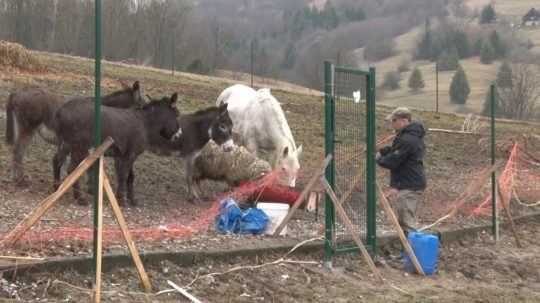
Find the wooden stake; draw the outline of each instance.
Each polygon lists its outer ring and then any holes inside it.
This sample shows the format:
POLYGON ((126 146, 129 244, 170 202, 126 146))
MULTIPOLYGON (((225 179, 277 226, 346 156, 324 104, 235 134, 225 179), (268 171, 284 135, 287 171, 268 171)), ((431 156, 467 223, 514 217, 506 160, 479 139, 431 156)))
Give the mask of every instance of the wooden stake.
POLYGON ((516 242, 516 244, 518 248, 522 248, 516 229, 513 218, 512 218, 507 202, 508 202, 501 192, 500 182, 501 181, 497 182, 497 192, 506 214, 510 222, 511 229, 516 242))
POLYGON ((300 195, 294 203, 292 207, 289 211, 285 218, 284 218, 280 224, 276 229, 273 235, 278 236, 292 217, 294 213, 298 208, 317 181, 319 177, 324 175, 327 166, 331 160, 333 156, 328 155, 319 169, 317 170, 315 175, 311 179, 308 184, 303 190, 300 195))
POLYGON ((102 254, 103 218, 103 177, 104 173, 103 162, 103 156, 101 156, 98 163, 99 167, 98 178, 98 192, 97 219, 97 234, 96 257, 96 273, 95 284, 94 303, 101 303, 101 285, 102 263, 102 254))
POLYGON ((96 150, 80 163, 76 169, 68 175, 56 192, 55 192, 46 198, 24 219, 9 233, 5 237, 0 244, 0 247, 5 247, 14 245, 54 204, 62 195, 66 193, 69 189, 93 164, 99 157, 103 155, 108 148, 115 142, 109 136, 96 150))
POLYGON ((403 245, 415 268, 420 275, 426 276, 416 257, 413 250, 405 236, 405 235, 392 209, 381 188, 377 181, 377 187, 379 192, 380 198, 379 200, 383 206, 390 220, 394 225, 397 229, 398 235, 403 245))
POLYGON ((361 240, 355 232, 354 228, 351 222, 337 197, 335 193, 328 182, 325 177, 320 178, 322 184, 329 196, 334 205, 338 215, 351 235, 354 241, 359 248, 364 258, 374 275, 382 281, 385 281, 380 272, 375 265, 371 257, 363 244, 361 240))
POLYGON ((137 269, 140 278, 146 292, 152 292, 152 287, 150 281, 142 263, 136 247, 130 233, 125 220, 111 186, 108 178, 106 174, 104 174, 103 183, 105 191, 112 208, 113 212, 122 232, 124 238, 127 244, 132 257, 137 269))

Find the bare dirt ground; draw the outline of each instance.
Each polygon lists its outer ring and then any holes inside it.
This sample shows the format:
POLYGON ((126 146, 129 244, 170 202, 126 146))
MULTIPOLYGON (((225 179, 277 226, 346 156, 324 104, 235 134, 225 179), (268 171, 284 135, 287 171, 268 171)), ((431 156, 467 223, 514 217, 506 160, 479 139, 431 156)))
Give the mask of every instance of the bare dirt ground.
MULTIPOLYGON (((539 222, 531 222, 519 226, 519 232, 524 248, 517 248, 510 233, 503 231, 500 241, 496 244, 488 233, 468 237, 456 242, 442 245, 438 274, 424 278, 417 275, 405 273, 399 260, 380 255, 378 266, 386 280, 407 293, 400 292, 383 283, 377 281, 361 257, 355 253, 334 258, 332 272, 321 265, 322 256, 318 254, 291 254, 284 260, 298 262, 263 265, 280 259, 282 255, 270 255, 260 258, 234 258, 226 262, 205 261, 192 267, 180 267, 170 262, 148 268, 155 292, 172 288, 166 282, 170 280, 182 287, 187 287, 189 292, 204 302, 491 302, 540 302, 540 237, 537 231, 540 227, 539 222), (256 269, 248 268, 231 271, 234 267, 262 266, 256 269)), ((25 302, 87 302, 93 277, 72 272, 45 273, 0 280, 0 297, 17 298, 25 302)), ((153 294, 146 295, 141 293, 136 272, 133 268, 118 268, 103 274, 103 302, 189 302, 185 298, 174 292, 157 295, 153 294)))

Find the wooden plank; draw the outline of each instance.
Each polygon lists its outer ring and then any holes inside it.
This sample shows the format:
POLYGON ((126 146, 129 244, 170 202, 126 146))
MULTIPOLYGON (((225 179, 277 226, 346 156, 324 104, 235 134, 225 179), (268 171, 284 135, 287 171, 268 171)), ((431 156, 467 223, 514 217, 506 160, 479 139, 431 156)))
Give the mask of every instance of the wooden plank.
POLYGON ((21 260, 38 261, 43 261, 46 259, 44 258, 37 258, 31 257, 13 256, 0 256, 0 259, 15 260, 21 260))
POLYGON ((322 184, 329 196, 334 205, 338 215, 351 235, 354 241, 359 248, 364 258, 374 275, 382 281, 385 281, 380 272, 375 265, 372 259, 367 250, 363 244, 361 240, 355 232, 354 228, 343 207, 337 197, 335 193, 328 182, 325 177, 320 178, 322 184))
POLYGON ((431 132, 439 132, 457 134, 466 134, 477 135, 481 135, 478 133, 476 133, 468 131, 464 131, 460 130, 461 131, 455 130, 442 129, 434 128, 429 128, 428 131, 431 132))
POLYGON ((67 176, 58 190, 43 200, 38 206, 9 233, 5 237, 0 244, 0 247, 12 246, 47 212, 62 195, 66 193, 69 189, 93 164, 114 142, 112 138, 108 137, 98 148, 79 164, 77 168, 67 176))
POLYGON ((518 248, 522 248, 523 247, 520 242, 520 240, 517 233, 515 224, 508 207, 509 203, 506 202, 508 202, 501 192, 500 181, 498 181, 497 184, 497 192, 506 214, 510 222, 511 229, 516 242, 516 244, 518 248))
POLYGON ((96 256, 96 275, 95 282, 94 303, 101 303, 101 287, 102 265, 102 251, 103 229, 103 179, 104 171, 103 156, 101 156, 99 160, 98 183, 98 198, 97 213, 95 214, 97 217, 97 233, 96 256))
POLYGON ((274 232, 273 236, 278 236, 292 217, 294 213, 298 208, 311 190, 311 189, 315 184, 320 177, 324 175, 327 166, 330 162, 333 156, 328 155, 323 162, 321 166, 312 177, 308 183, 308 184, 303 190, 300 195, 294 203, 286 216, 279 225, 274 232))
POLYGON ((415 268, 420 275, 426 276, 416 257, 413 250, 405 236, 405 235, 399 223, 397 218, 394 213, 380 186, 377 181, 377 186, 379 193, 380 198, 379 200, 383 206, 390 220, 394 225, 397 229, 398 235, 403 245, 415 268))
POLYGON ((128 228, 126 222, 113 191, 108 178, 106 174, 104 174, 103 183, 105 191, 112 208, 113 212, 122 232, 124 238, 128 246, 129 250, 134 262, 144 288, 147 293, 152 292, 152 287, 149 279, 139 255, 138 251, 135 245, 128 228))

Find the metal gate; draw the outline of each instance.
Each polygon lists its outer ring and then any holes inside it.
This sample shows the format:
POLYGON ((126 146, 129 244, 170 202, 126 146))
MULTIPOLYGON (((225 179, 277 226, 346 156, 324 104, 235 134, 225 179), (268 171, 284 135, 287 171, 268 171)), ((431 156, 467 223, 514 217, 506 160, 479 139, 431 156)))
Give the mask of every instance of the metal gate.
MULTIPOLYGON (((335 65, 325 61, 325 153, 334 155, 326 170, 326 177, 339 199, 343 200, 342 205, 353 224, 354 231, 363 241, 370 252, 374 255, 376 244, 376 198, 375 163, 375 69, 371 68, 366 71, 335 65)), ((336 215, 334 207, 328 195, 326 195, 325 210, 325 255, 327 262, 336 253, 358 250, 353 241, 351 235, 336 215)))

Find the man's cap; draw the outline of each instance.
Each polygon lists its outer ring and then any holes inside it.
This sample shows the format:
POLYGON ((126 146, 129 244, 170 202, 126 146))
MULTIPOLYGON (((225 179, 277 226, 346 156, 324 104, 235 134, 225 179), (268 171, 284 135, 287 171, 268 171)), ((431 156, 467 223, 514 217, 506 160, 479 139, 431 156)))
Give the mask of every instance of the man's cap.
POLYGON ((398 107, 390 114, 386 117, 386 120, 390 120, 394 118, 405 118, 410 120, 412 116, 412 114, 410 110, 406 107, 398 107))

